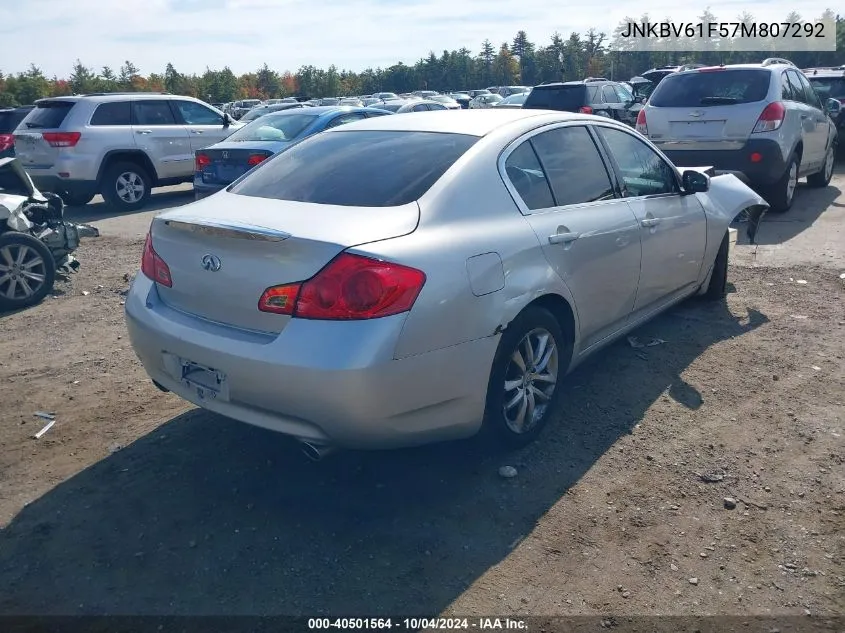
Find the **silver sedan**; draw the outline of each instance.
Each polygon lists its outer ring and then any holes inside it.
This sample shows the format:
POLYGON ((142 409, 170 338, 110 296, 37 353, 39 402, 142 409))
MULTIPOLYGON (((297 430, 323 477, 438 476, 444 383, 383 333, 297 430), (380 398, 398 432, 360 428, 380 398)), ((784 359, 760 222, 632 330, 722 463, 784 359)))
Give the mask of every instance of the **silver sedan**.
POLYGON ((710 177, 703 168, 680 173, 651 143, 628 127, 600 117, 538 110, 462 110, 449 117, 432 112, 354 122, 317 135, 266 161, 217 195, 158 216, 152 223, 141 265, 125 304, 131 344, 156 385, 210 411, 296 437, 315 459, 336 447, 383 448, 468 437, 485 428, 512 446, 527 443, 560 411, 563 377, 588 356, 683 299, 698 294, 720 301, 725 296, 731 219, 750 208, 754 225, 767 204, 732 175, 710 177))

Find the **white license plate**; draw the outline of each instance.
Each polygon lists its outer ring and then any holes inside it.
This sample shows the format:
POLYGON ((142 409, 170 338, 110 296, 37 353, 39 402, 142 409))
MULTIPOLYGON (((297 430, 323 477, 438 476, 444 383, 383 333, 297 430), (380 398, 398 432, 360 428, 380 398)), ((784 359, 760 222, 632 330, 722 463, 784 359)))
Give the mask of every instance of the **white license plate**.
POLYGON ((227 402, 229 398, 229 386, 226 374, 214 368, 208 367, 170 353, 163 353, 166 368, 173 378, 177 379, 183 387, 187 389, 201 401, 220 401, 227 402))

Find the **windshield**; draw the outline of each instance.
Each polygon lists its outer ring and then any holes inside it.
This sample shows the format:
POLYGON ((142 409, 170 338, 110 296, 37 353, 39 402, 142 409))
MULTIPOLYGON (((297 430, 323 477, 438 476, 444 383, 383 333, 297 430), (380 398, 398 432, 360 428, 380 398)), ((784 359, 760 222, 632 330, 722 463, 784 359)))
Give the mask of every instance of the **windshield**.
POLYGON ((268 114, 236 131, 226 139, 227 142, 270 141, 290 141, 296 138, 316 119, 318 115, 298 113, 291 114, 284 113, 274 114, 268 114))
POLYGON ((528 96, 528 93, 519 93, 511 96, 503 100, 499 105, 514 104, 523 104, 528 96))
POLYGON ((808 77, 815 91, 822 99, 835 98, 840 98, 845 97, 845 77, 834 77, 828 78, 808 77))
POLYGON ((657 107, 700 107, 759 102, 765 98, 769 90, 771 72, 761 69, 739 69, 735 70, 724 70, 688 72, 670 75, 658 84, 650 98, 650 105, 657 107))
POLYGON ((379 207, 400 206, 418 200, 479 138, 460 134, 423 132, 377 131, 341 131, 311 136, 270 160, 231 189, 232 193, 248 196, 340 206, 379 207))

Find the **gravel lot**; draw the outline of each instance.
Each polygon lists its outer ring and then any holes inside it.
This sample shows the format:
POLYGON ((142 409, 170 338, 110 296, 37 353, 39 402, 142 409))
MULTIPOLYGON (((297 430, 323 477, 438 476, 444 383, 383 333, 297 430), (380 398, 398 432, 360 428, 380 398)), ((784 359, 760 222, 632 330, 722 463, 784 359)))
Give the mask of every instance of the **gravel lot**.
MULTIPOLYGON (((688 301, 634 333, 644 342, 657 337, 666 343, 636 350, 623 340, 569 377, 565 420, 549 428, 539 443, 509 457, 485 454, 474 441, 388 453, 348 453, 310 464, 283 437, 203 412, 153 388, 129 348, 121 311, 127 276, 136 271, 150 214, 121 218, 94 204, 72 214, 99 222, 104 237, 86 241, 78 254, 82 271, 41 305, 0 319, 0 613, 85 614, 331 614, 335 615, 536 614, 829 614, 845 612, 845 279, 845 170, 841 164, 831 188, 801 192, 793 212, 765 219, 759 247, 737 245, 729 275, 732 289, 724 306, 688 301), (45 422, 32 415, 38 410, 56 413, 57 424, 39 441, 31 437, 45 422), (497 470, 511 464, 519 475, 503 480, 497 470)), ((158 207, 190 201, 189 193, 160 193, 158 207)))

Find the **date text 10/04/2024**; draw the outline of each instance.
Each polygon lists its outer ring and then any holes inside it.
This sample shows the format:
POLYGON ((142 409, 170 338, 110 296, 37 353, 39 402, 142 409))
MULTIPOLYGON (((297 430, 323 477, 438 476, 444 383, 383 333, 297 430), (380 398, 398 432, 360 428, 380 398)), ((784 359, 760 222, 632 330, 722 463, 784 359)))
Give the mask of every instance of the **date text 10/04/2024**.
POLYGON ((763 22, 759 23, 729 22, 688 23, 654 22, 628 22, 619 34, 624 38, 667 38, 671 37, 726 38, 824 38, 828 36, 825 22, 763 22))
POLYGON ((414 631, 423 630, 528 630, 527 623, 523 620, 504 617, 460 618, 387 618, 308 618, 308 630, 348 629, 353 630, 380 630, 397 629, 414 631))

